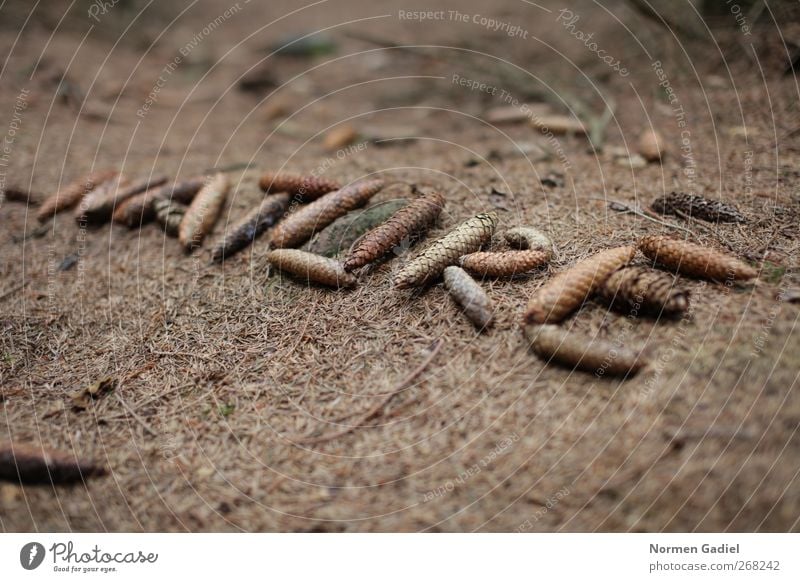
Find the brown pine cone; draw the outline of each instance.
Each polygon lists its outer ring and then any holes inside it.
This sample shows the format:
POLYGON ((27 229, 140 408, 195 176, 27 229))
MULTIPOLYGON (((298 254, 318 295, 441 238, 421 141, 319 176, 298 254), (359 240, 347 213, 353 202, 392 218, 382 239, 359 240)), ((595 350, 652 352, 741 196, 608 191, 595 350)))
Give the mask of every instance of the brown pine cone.
POLYGON ((643 237, 639 243, 639 248, 643 254, 658 264, 662 266, 688 276, 719 281, 732 280, 736 281, 753 279, 757 276, 757 271, 747 264, 732 256, 713 249, 683 240, 674 239, 661 235, 643 237))
POLYGON ((268 261, 280 270, 287 272, 302 280, 337 288, 347 288, 356 286, 356 277, 346 272, 338 261, 319 255, 296 249, 274 249, 267 254, 268 261))
POLYGON ((205 177, 196 177, 185 180, 157 187, 152 187, 141 193, 131 197, 118 206, 114 213, 112 220, 132 228, 138 227, 154 219, 156 214, 152 204, 158 197, 183 203, 189 203, 205 183, 205 177))
POLYGON ((495 212, 479 214, 465 221, 456 227, 443 237, 431 243, 414 258, 407 263, 397 274, 394 279, 395 288, 403 289, 423 285, 438 278, 446 267, 457 263, 460 257, 478 250, 491 239, 497 224, 498 218, 495 212))
POLYGON ((37 220, 42 223, 53 217, 53 215, 61 211, 74 207, 83 199, 85 195, 99 186, 109 181, 118 175, 117 170, 103 170, 90 173, 69 184, 45 200, 40 207, 37 213, 37 220))
POLYGON ((107 187, 97 188, 85 196, 81 201, 75 213, 76 220, 81 224, 87 223, 100 224, 107 222, 111 218, 117 207, 132 197, 149 189, 163 184, 168 180, 164 175, 145 178, 131 182, 121 176, 118 182, 111 181, 107 183, 107 187))
POLYGON ((284 172, 266 172, 260 177, 259 184, 260 189, 268 194, 286 192, 302 201, 307 202, 313 201, 330 192, 338 190, 343 186, 337 181, 309 175, 302 175, 284 172))
POLYGON ((672 192, 654 200, 651 206, 652 210, 662 214, 685 215, 711 222, 732 222, 745 223, 746 219, 735 206, 716 200, 709 199, 702 196, 676 192, 672 192))
POLYGON ((503 252, 477 252, 462 256, 460 260, 461 266, 468 271, 477 275, 495 277, 505 277, 527 272, 548 262, 549 253, 537 250, 515 250, 503 252))
POLYGON ((644 267, 635 266, 622 268, 614 273, 599 287, 598 292, 601 298, 611 306, 626 313, 635 314, 644 313, 660 316, 674 317, 683 314, 689 307, 689 292, 675 287, 675 278, 663 272, 644 267))
POLYGON ((230 257, 248 246, 265 231, 276 224, 285 212, 289 204, 289 193, 283 193, 264 198, 262 202, 229 230, 227 234, 222 238, 212 251, 212 262, 221 262, 225 259, 230 257))
POLYGON ((557 323, 563 320, 583 303, 613 272, 626 265, 634 256, 637 248, 630 246, 623 246, 602 251, 580 262, 560 273, 535 292, 528 304, 524 317, 525 323, 557 323))
POLYGON ((188 251, 200 245, 207 234, 210 233, 220 214, 224 205, 230 185, 226 176, 219 172, 217 175, 209 179, 204 187, 198 192, 185 214, 181 222, 178 235, 181 245, 188 251))
POLYGON ((620 376, 635 375, 646 363, 642 356, 630 350, 607 341, 588 337, 555 325, 525 325, 523 331, 534 352, 547 363, 553 361, 570 369, 577 369, 594 373, 599 376, 610 375, 620 376))
POLYGON ((0 443, 0 480, 7 480, 20 483, 43 484, 50 484, 69 483, 83 481, 86 477, 103 475, 107 472, 102 466, 76 458, 74 454, 45 448, 39 445, 6 443, 0 443))
POLYGON ((444 269, 443 278, 445 287, 456 302, 460 304, 466 316, 479 329, 484 329, 491 324, 494 310, 494 306, 486 293, 477 282, 462 269, 456 266, 450 266, 444 269))
POLYGON ((296 247, 307 241, 314 233, 323 229, 335 220, 353 210, 364 205, 383 188, 384 182, 379 179, 373 179, 352 184, 334 192, 329 193, 288 215, 273 230, 270 243, 273 248, 285 248, 296 247))
POLYGON ((399 210, 385 222, 364 235, 360 241, 352 250, 344 263, 345 270, 351 271, 379 259, 394 248, 406 241, 411 243, 435 223, 445 204, 444 196, 438 192, 431 192, 411 201, 407 206, 399 210))
POLYGON ((166 198, 158 198, 152 202, 156 220, 164 229, 169 236, 176 237, 178 236, 180 225, 186 212, 187 207, 166 198))
POLYGON ((523 226, 509 229, 504 233, 504 237, 508 244, 518 249, 543 251, 547 253, 548 257, 552 256, 553 244, 548 236, 534 227, 523 226))

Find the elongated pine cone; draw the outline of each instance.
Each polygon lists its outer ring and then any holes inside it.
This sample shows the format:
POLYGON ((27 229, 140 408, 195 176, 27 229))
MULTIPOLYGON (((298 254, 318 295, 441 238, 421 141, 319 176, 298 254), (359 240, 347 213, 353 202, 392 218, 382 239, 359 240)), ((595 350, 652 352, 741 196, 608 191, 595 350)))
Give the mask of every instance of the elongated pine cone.
POLYGON ((445 204, 444 196, 438 192, 431 192, 413 200, 405 207, 399 210, 384 223, 378 226, 366 234, 352 250, 344 263, 344 270, 351 271, 379 259, 392 250, 405 242, 410 243, 417 239, 435 223, 445 204))
POLYGON ((44 201, 37 212, 37 220, 42 223, 53 217, 53 215, 61 211, 74 207, 82 200, 85 195, 104 183, 114 178, 119 173, 115 170, 103 170, 90 173, 64 187, 44 201))
POLYGON ((46 448, 37 445, 25 444, 12 444, 7 442, 0 444, 0 480, 7 480, 20 483, 43 484, 58 483, 71 483, 81 481, 88 476, 103 476, 106 472, 102 466, 76 458, 74 454, 46 448))
POLYGON ((134 228, 151 221, 155 218, 154 201, 159 198, 177 201, 183 203, 189 203, 204 185, 206 179, 201 176, 156 187, 152 187, 141 193, 131 197, 117 208, 112 217, 113 221, 134 228))
POLYGON ((283 193, 267 197, 255 208, 245 216, 242 220, 232 227, 212 251, 212 261, 220 262, 250 245, 253 241, 269 228, 275 225, 288 208, 290 197, 289 193, 283 193))
POLYGON ((639 248, 643 254, 658 264, 669 269, 691 277, 703 278, 718 281, 724 281, 728 279, 738 281, 751 279, 757 277, 757 271, 753 268, 735 257, 710 248, 686 241, 671 238, 661 235, 643 237, 639 243, 639 248))
POLYGON ((167 177, 162 175, 144 178, 133 181, 127 181, 124 177, 117 182, 112 181, 107 183, 108 187, 97 188, 85 196, 81 201, 75 213, 76 220, 80 223, 88 222, 94 224, 101 224, 108 221, 112 216, 116 208, 132 197, 149 189, 163 184, 167 181, 167 177))
POLYGON ((341 184, 337 181, 309 175, 304 175, 282 172, 266 172, 260 177, 259 184, 260 189, 268 194, 286 192, 293 197, 297 197, 301 200, 307 202, 315 200, 328 193, 341 189, 341 184))
POLYGON ((526 338, 530 343, 534 352, 547 363, 553 361, 566 367, 594 373, 599 376, 607 375, 622 376, 628 375, 633 376, 647 363, 642 356, 624 347, 603 340, 587 337, 555 325, 526 325, 523 330, 526 338))
POLYGON ((230 185, 226 175, 220 173, 209 179, 206 184, 193 199, 180 224, 178 236, 181 245, 188 251, 200 245, 207 234, 211 231, 221 212, 225 202, 230 185))
POLYGON ((296 249, 274 249, 267 254, 267 258, 270 263, 282 271, 287 272, 302 280, 337 288, 347 288, 356 286, 356 277, 346 272, 338 261, 319 255, 296 249))
POLYGON ((288 215, 273 230, 270 243, 273 248, 289 248, 298 246, 307 241, 314 233, 323 229, 335 220, 353 210, 364 205, 383 188, 384 182, 379 179, 373 179, 352 184, 334 192, 329 193, 288 215))
POLYGON ((504 233, 504 237, 508 244, 519 249, 542 251, 548 253, 548 256, 552 256, 553 244, 550 238, 545 234, 539 230, 533 227, 522 226, 509 229, 504 233))
POLYGON ((630 246, 624 246, 605 250, 579 262, 565 271, 559 273, 535 292, 528 304, 524 317, 525 323, 557 323, 563 320, 583 303, 614 272, 627 264, 634 256, 637 248, 630 246))
POLYGON ((462 269, 456 266, 450 266, 444 269, 443 278, 445 287, 456 302, 462 307, 463 311, 470 321, 479 329, 487 328, 492 322, 494 307, 488 295, 474 279, 462 269))
POLYGON ((166 198, 158 198, 152 202, 156 220, 160 224, 168 235, 172 237, 177 237, 179 232, 180 225, 186 212, 187 207, 166 198))
POLYGON ((550 256, 547 252, 536 250, 515 250, 502 252, 476 252, 460 257, 460 265, 468 271, 477 275, 493 277, 506 277, 511 276, 529 271, 548 262, 550 256))
POLYGON ((666 273, 644 267, 634 266, 623 268, 615 272, 599 287, 598 292, 601 298, 613 307, 626 313, 635 314, 644 313, 659 316, 673 317, 678 316, 687 310, 689 305, 689 292, 675 287, 676 282, 674 277, 666 273))
POLYGON ((683 214, 711 222, 732 222, 745 223, 746 219, 735 206, 716 200, 706 198, 702 196, 678 192, 671 192, 655 200, 651 205, 653 211, 663 214, 679 215, 683 214))
POLYGON ((490 241, 496 227, 498 219, 495 212, 479 214, 463 222, 441 238, 431 243, 401 269, 394 278, 395 287, 402 289, 423 285, 438 278, 447 266, 456 264, 461 256, 477 251, 485 244, 490 241))

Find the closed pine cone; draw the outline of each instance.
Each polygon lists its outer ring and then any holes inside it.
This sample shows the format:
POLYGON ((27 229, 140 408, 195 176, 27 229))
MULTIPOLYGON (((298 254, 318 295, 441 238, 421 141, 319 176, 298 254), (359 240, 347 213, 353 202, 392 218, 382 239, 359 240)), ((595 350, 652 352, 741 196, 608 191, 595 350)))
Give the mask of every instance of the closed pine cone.
POLYGON ((56 193, 47 198, 40 207, 37 213, 37 221, 44 222, 60 211, 68 209, 73 207, 81 201, 85 195, 104 183, 116 177, 118 173, 116 170, 102 170, 87 174, 79 179, 72 182, 61 189, 56 193))
POLYGON ((643 254, 658 264, 688 276, 719 281, 724 281, 728 279, 738 281, 751 279, 757 277, 757 271, 753 268, 735 257, 716 250, 683 240, 674 239, 661 235, 643 237, 639 243, 639 248, 643 254))
POLYGON ((630 246, 624 246, 605 250, 595 254, 560 273, 535 292, 528 304, 524 317, 525 323, 558 323, 580 306, 613 272, 626 265, 634 256, 637 248, 630 246))
POLYGON ((527 272, 548 262, 550 256, 547 252, 536 250, 515 250, 502 252, 476 252, 460 257, 461 267, 472 273, 483 276, 498 277, 505 277, 527 272))
POLYGON ((478 250, 491 239, 497 224, 497 214, 493 212, 479 214, 463 222, 443 237, 430 244, 419 254, 407 263, 394 278, 394 283, 397 288, 402 289, 423 285, 438 278, 446 267, 457 263, 460 257, 478 250))
POLYGON ((444 270, 443 277, 445 287, 453 298, 462 308, 465 315, 477 328, 482 329, 488 327, 491 323, 493 318, 494 306, 486 293, 476 281, 462 269, 456 266, 449 266, 444 270))
POLYGON ((341 188, 341 184, 337 181, 309 175, 303 175, 285 172, 266 172, 260 177, 259 184, 260 189, 269 194, 285 192, 297 197, 306 202, 313 201, 326 194, 341 188))
POLYGON ((600 286, 598 293, 609 305, 629 313, 646 313, 671 317, 677 316, 685 312, 689 305, 689 292, 675 287, 675 278, 666 273, 644 267, 634 266, 623 268, 615 272, 600 286))
POLYGON ((685 215, 711 222, 732 222, 745 223, 746 219, 735 206, 718 200, 709 199, 702 196, 679 192, 672 192, 656 199, 651 205, 652 210, 662 214, 685 215))
POLYGON ((337 288, 344 287, 353 287, 357 284, 354 276, 346 272, 338 261, 319 255, 296 249, 274 249, 267 254, 268 261, 279 269, 289 273, 302 280, 337 288))

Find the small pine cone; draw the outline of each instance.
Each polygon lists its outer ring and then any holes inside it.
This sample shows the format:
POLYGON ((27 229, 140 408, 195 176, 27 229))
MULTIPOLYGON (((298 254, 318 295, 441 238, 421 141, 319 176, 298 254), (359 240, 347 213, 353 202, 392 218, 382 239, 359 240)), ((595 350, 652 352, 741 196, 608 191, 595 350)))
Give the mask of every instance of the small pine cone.
POLYGON ((526 338, 530 343, 533 350, 539 357, 548 363, 553 361, 569 368, 592 372, 599 376, 608 375, 621 376, 634 375, 647 363, 640 355, 628 349, 603 340, 590 338, 555 325, 526 325, 523 329, 526 338))
POLYGON ((152 202, 156 220, 161 225, 169 236, 176 237, 178 236, 180 225, 186 212, 186 207, 165 198, 158 198, 152 202))
POLYGON ((462 269, 456 266, 448 266, 443 272, 444 285, 455 301, 459 303, 468 319, 479 329, 484 329, 490 325, 493 317, 494 306, 488 296, 478 283, 462 269))
POLYGON ((112 221, 134 228, 151 221, 155 218, 154 201, 158 198, 172 199, 184 203, 189 203, 206 182, 202 176, 178 182, 151 188, 124 201, 115 211, 112 217, 112 221))
POLYGON ((268 261, 280 270, 285 271, 303 280, 337 288, 347 288, 356 286, 356 277, 346 272, 339 261, 297 249, 274 249, 267 254, 268 261))
POLYGON ((672 192, 655 200, 651 205, 652 210, 662 214, 685 215, 711 222, 732 222, 745 223, 746 219, 735 206, 716 200, 709 199, 701 196, 676 192, 672 192))
POLYGON ((611 306, 626 313, 633 314, 644 313, 658 316, 675 317, 680 315, 688 309, 689 303, 689 292, 675 287, 675 278, 665 273, 644 267, 635 266, 622 268, 614 273, 599 287, 598 292, 601 298, 611 306))
POLYGON ((496 227, 498 219, 495 212, 479 214, 463 222, 443 237, 431 243, 414 258, 405 265, 395 277, 394 282, 395 287, 402 289, 424 285, 438 278, 446 267, 457 263, 461 256, 477 251, 485 244, 490 241, 496 227))
POLYGON ((536 228, 523 226, 510 229, 504 233, 505 240, 512 246, 519 249, 543 251, 547 253, 548 257, 552 256, 553 243, 548 236, 536 228))
POLYGON ((258 237, 269 228, 275 225, 285 212, 289 203, 289 193, 284 193, 267 197, 255 208, 245 216, 242 220, 232 227, 212 251, 212 261, 221 262, 248 246, 258 237))
POLYGON ((576 309, 614 272, 627 264, 634 256, 637 248, 630 246, 624 246, 605 250, 595 254, 558 274, 538 290, 529 301, 524 317, 525 323, 557 323, 563 320, 576 309))
POLYGON ((384 182, 378 178, 355 183, 325 195, 306 206, 298 209, 287 217, 275 227, 272 233, 271 244, 272 248, 289 248, 298 246, 307 241, 314 233, 323 229, 335 220, 353 210, 364 205, 383 188, 384 182))
POLYGON ((200 245, 207 234, 211 231, 221 212, 225 202, 230 184, 226 176, 219 172, 217 175, 209 179, 204 187, 198 192, 185 214, 181 222, 178 235, 181 245, 188 251, 200 245))
POLYGON ((757 271, 745 263, 734 257, 716 250, 683 240, 674 239, 660 235, 643 237, 639 243, 639 248, 643 254, 658 264, 669 269, 691 277, 703 278, 718 281, 732 280, 736 281, 753 279, 757 276, 757 271))
POLYGON ((85 195, 101 185, 113 179, 119 173, 115 170, 104 170, 91 173, 71 183, 52 195, 43 202, 37 213, 37 218, 39 222, 44 222, 60 211, 74 207, 83 199, 85 195))
POLYGON ((108 187, 97 188, 85 196, 81 201, 75 213, 76 220, 81 224, 85 223, 100 224, 107 222, 112 216, 117 208, 130 198, 151 188, 164 184, 167 180, 167 176, 158 176, 129 182, 126 178, 122 177, 117 181, 107 182, 108 187))
POLYGON ((350 253, 344 263, 345 270, 351 271, 381 258, 387 253, 405 241, 410 242, 416 240, 435 223, 445 204, 444 196, 438 192, 431 192, 411 201, 407 206, 399 210, 384 223, 378 226, 366 234, 350 253))
POLYGON ((460 263, 462 267, 473 274, 492 277, 507 277, 526 272, 547 263, 549 259, 548 253, 536 250, 515 250, 503 252, 477 252, 460 257, 460 263))
POLYGON ((41 484, 49 484, 72 483, 82 481, 87 477, 104 475, 106 471, 102 466, 76 458, 74 454, 45 448, 28 444, 12 444, 7 442, 0 444, 0 480, 6 480, 20 483, 41 484))
POLYGON ((337 181, 309 175, 305 176, 297 174, 281 172, 266 172, 260 177, 259 184, 260 189, 269 194, 285 192, 289 193, 292 197, 296 197, 305 202, 313 201, 330 192, 338 190, 343 186, 337 181))

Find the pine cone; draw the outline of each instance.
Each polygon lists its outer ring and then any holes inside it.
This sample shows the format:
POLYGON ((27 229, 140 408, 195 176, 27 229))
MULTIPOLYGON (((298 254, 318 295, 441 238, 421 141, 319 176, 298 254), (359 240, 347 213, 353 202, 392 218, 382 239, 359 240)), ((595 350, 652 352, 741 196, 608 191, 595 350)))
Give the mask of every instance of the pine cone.
POLYGON ((59 212, 73 207, 79 203, 86 194, 117 176, 118 172, 115 170, 104 170, 91 173, 71 183, 46 199, 42 204, 37 214, 37 220, 42 223, 53 217, 53 215, 59 212))
POLYGON ((166 198, 157 198, 153 203, 153 209, 155 213, 156 220, 164 229, 169 236, 176 237, 178 236, 180 225, 186 212, 186 207, 166 198))
POLYGON ((533 227, 522 226, 510 229, 503 234, 508 244, 518 249, 535 250, 542 251, 547 253, 548 257, 552 256, 553 244, 550 238, 545 234, 539 230, 533 227))
POLYGON ((313 201, 330 192, 338 190, 343 186, 337 181, 308 175, 308 176, 283 172, 265 172, 259 180, 259 187, 266 193, 276 193, 287 192, 293 197, 297 197, 301 200, 307 202, 313 201))
POLYGON ((746 219, 735 206, 716 200, 712 200, 701 196, 676 192, 672 192, 658 198, 651 205, 652 210, 662 214, 685 215, 711 222, 732 222, 745 223, 746 219))
POLYGON ((200 245, 205 236, 211 231, 221 212, 225 202, 230 184, 226 176, 219 172, 217 175, 209 179, 206 184, 195 197, 184 215, 179 228, 179 240, 182 246, 188 251, 200 245))
POLYGON ((383 224, 378 226, 366 234, 351 252, 344 263, 345 270, 351 271, 379 259, 394 248, 406 241, 410 242, 418 238, 435 223, 445 204, 445 200, 442 194, 438 192, 431 192, 411 201, 407 206, 397 212, 383 224))
POLYGON ((614 273, 602 284, 598 290, 600 297, 613 307, 626 313, 636 314, 643 313, 671 317, 679 316, 687 310, 689 305, 689 295, 688 291, 677 289, 675 285, 675 279, 666 273, 643 267, 634 266, 622 268, 614 273))
POLYGON ((289 193, 284 193, 273 196, 266 197, 259 205, 246 215, 243 219, 233 226, 212 251, 212 261, 219 262, 232 256, 249 245, 266 230, 275 225, 285 212, 289 203, 289 193))
POLYGON ((557 275, 538 290, 529 301, 524 317, 525 323, 558 323, 580 306, 613 272, 626 265, 634 256, 637 248, 630 246, 623 246, 602 251, 578 263, 557 275))
POLYGON ((479 214, 463 222, 443 237, 430 244, 419 254, 405 265, 395 277, 394 281, 395 287, 402 289, 423 285, 439 277, 446 267, 457 263, 459 258, 464 255, 478 250, 491 239, 497 224, 497 214, 493 212, 479 214))
POLYGON ((102 224, 111 218, 116 208, 130 198, 151 188, 164 184, 167 180, 167 176, 158 176, 145 178, 131 182, 121 175, 119 180, 106 183, 105 187, 95 189, 82 199, 75 213, 76 220, 82 224, 86 222, 94 224, 102 224))
POLYGON ((115 211, 112 220, 132 228, 138 227, 154 219, 155 215, 153 204, 156 199, 161 198, 185 203, 189 203, 203 186, 206 178, 197 177, 158 187, 152 187, 143 192, 132 197, 122 203, 115 211))
POLYGON ((106 472, 104 468, 94 463, 77 459, 74 454, 27 444, 12 444, 7 442, 0 444, 0 480, 6 480, 22 483, 40 484, 61 483, 71 483, 81 481, 90 476, 103 476, 106 472))
POLYGON ((745 263, 734 257, 716 250, 686 241, 671 238, 664 236, 648 236, 641 239, 639 243, 639 248, 643 254, 658 264, 662 266, 688 276, 718 281, 733 280, 748 280, 757 277, 757 271, 745 263))
POLYGON ((379 178, 355 183, 334 192, 330 192, 306 206, 298 209, 277 225, 273 231, 270 244, 274 248, 288 248, 297 246, 305 242, 316 232, 323 229, 335 220, 353 210, 364 205, 383 188, 384 183, 379 178))
POLYGON ((461 305, 465 314, 478 329, 484 329, 490 325, 493 317, 494 306, 488 296, 478 283, 462 269, 456 266, 450 266, 444 269, 443 278, 445 287, 456 302, 461 305))
POLYGON ((550 254, 537 250, 516 250, 503 252, 477 252, 462 256, 460 260, 461 266, 468 271, 477 275, 495 277, 505 277, 527 272, 548 262, 550 254))
POLYGON ((584 336, 555 325, 526 325, 523 329, 526 338, 530 343, 534 352, 547 363, 553 361, 566 367, 594 373, 599 376, 610 375, 621 376, 634 375, 647 363, 640 355, 628 349, 609 342, 584 336))
POLYGON ((357 278, 346 272, 338 261, 325 257, 297 249, 274 249, 267 254, 268 261, 279 269, 308 282, 313 282, 337 288, 346 287, 355 287, 357 278))

